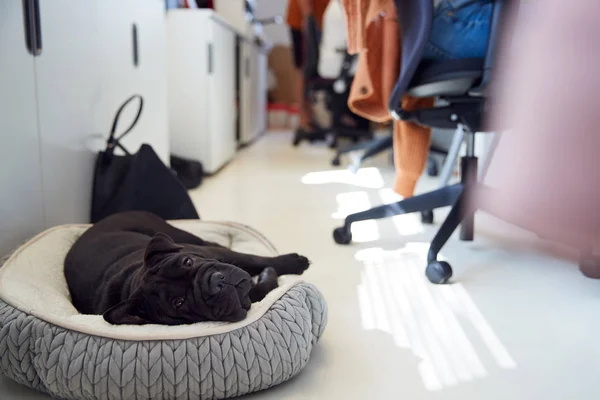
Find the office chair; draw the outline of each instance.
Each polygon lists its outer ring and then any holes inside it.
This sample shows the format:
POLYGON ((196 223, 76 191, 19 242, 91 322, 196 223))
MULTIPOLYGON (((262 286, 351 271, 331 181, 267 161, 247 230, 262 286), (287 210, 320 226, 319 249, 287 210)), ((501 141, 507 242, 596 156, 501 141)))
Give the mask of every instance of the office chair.
MULTIPOLYGON (((341 166, 341 157, 345 154, 356 152, 361 150, 365 150, 350 166, 350 170, 354 172, 358 171, 364 162, 387 150, 393 151, 393 124, 390 128, 390 134, 344 147, 337 150, 335 155, 331 162, 332 166, 341 166)), ((446 149, 432 144, 429 149, 430 153, 427 160, 427 172, 428 176, 434 177, 438 176, 440 168, 437 160, 434 155, 442 156, 444 160, 449 156, 455 160, 456 156, 446 149)), ((454 166, 454 160, 449 162, 454 166)), ((457 131, 456 135, 461 135, 457 131)))
MULTIPOLYGON (((385 136, 374 138, 347 146, 338 149, 335 155, 331 161, 332 166, 341 166, 341 157, 346 154, 364 150, 364 151, 359 157, 355 158, 350 166, 350 170, 357 172, 364 162, 376 156, 385 151, 393 150, 393 123, 390 129, 390 134, 385 136)), ((433 177, 438 176, 440 168, 438 162, 440 155, 443 160, 448 160, 453 167, 458 154, 450 153, 450 150, 436 145, 432 143, 429 148, 430 153, 427 160, 427 175, 433 177)), ((461 133, 456 130, 455 137, 462 137, 461 133)), ((447 168, 445 165, 443 168, 447 168)))
MULTIPOLYGON (((430 244, 427 259, 426 275, 431 283, 445 284, 453 274, 449 263, 437 259, 439 251, 461 223, 461 240, 470 241, 474 236, 474 215, 476 207, 471 200, 476 190, 487 190, 478 183, 478 159, 475 155, 475 133, 481 131, 484 104, 501 28, 501 24, 511 5, 509 0, 494 0, 487 53, 484 59, 465 59, 442 61, 423 61, 422 56, 432 28, 433 5, 431 0, 395 0, 402 37, 401 71, 389 101, 390 112, 394 118, 439 128, 464 130, 467 153, 461 160, 461 179, 460 183, 402 200, 398 202, 377 207, 347 216, 343 225, 333 232, 334 240, 339 244, 348 244, 352 241, 351 225, 355 222, 415 212, 422 212, 448 206, 453 207, 430 244), (445 100, 445 105, 407 112, 401 108, 401 98, 406 93, 418 97, 438 97, 445 100)), ((489 156, 482 171, 483 176, 490 160, 489 156)), ((498 142, 495 136, 493 146, 498 142)))
POLYGON ((312 104, 316 101, 316 93, 323 90, 327 96, 327 107, 331 112, 332 125, 328 127, 322 127, 315 123, 311 123, 312 131, 306 132, 296 131, 292 144, 297 147, 304 139, 310 142, 326 140, 328 134, 332 134, 331 148, 336 147, 339 138, 345 137, 357 141, 362 138, 373 138, 373 133, 370 128, 370 121, 354 114, 348 109, 347 101, 353 76, 353 67, 356 56, 348 54, 346 49, 336 49, 336 53, 345 54, 338 78, 330 79, 321 77, 318 72, 320 53, 318 34, 319 30, 315 18, 311 16, 308 20, 306 31, 306 59, 303 71, 304 79, 304 98, 312 104), (344 115, 349 116, 354 122, 353 126, 344 123, 344 115))
MULTIPOLYGON (((337 166, 341 165, 341 156, 350 153, 362 150, 366 150, 361 155, 350 167, 352 171, 356 172, 361 166, 363 162, 387 150, 392 150, 393 144, 393 137, 391 131, 390 134, 382 137, 374 138, 369 141, 365 141, 344 147, 337 150, 335 155, 331 162, 332 166, 337 166)), ((393 124, 390 128, 390 131, 393 130, 393 124)))

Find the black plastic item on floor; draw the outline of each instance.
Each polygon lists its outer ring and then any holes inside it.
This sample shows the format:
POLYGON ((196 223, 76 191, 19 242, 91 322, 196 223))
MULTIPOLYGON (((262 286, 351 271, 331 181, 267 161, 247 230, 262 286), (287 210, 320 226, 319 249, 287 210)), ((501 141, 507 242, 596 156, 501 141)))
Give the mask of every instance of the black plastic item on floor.
POLYGON ((143 107, 143 100, 141 96, 135 94, 125 102, 119 109, 114 119, 112 129, 108 139, 106 149, 98 154, 95 166, 92 197, 91 218, 92 223, 115 213, 127 211, 149 211, 167 220, 182 219, 199 219, 199 216, 186 189, 176 176, 160 159, 150 145, 143 144, 137 153, 131 154, 119 141, 130 132, 137 122, 141 115, 143 107), (117 138, 115 133, 120 115, 124 108, 135 99, 139 99, 139 109, 137 115, 129 128, 117 138), (126 155, 116 155, 114 151, 118 146, 126 155))
POLYGON ((326 141, 326 132, 328 131, 317 127, 313 125, 311 130, 306 130, 302 128, 298 128, 295 132, 293 142, 293 146, 297 146, 304 140, 309 141, 307 142, 313 143, 317 141, 326 141))
POLYGON ((197 188, 202 183, 204 174, 203 165, 199 162, 186 159, 173 155, 171 155, 170 160, 171 168, 175 173, 185 188, 189 190, 197 188))

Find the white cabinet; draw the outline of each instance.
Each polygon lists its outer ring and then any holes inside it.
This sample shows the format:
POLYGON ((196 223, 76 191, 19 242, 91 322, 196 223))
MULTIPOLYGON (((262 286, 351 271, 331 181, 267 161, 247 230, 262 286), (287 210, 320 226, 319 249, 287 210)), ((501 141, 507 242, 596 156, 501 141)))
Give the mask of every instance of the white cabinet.
POLYGON ((169 123, 172 154, 202 162, 206 173, 214 173, 232 159, 236 150, 235 114, 236 110, 235 97, 235 32, 211 10, 182 10, 169 10, 167 18, 169 123))
POLYGON ((239 144, 244 145, 249 143, 254 139, 253 114, 254 105, 253 104, 253 71, 252 44, 245 40, 241 40, 239 48, 239 95, 240 101, 238 106, 240 123, 240 127, 239 144))
MULTIPOLYGON (((40 130, 42 141, 42 163, 47 225, 87 221, 91 199, 91 180, 96 151, 103 141, 94 140, 94 136, 101 132, 105 137, 119 104, 137 92, 145 98, 145 109, 136 129, 130 133, 124 142, 130 151, 136 151, 141 143, 150 143, 164 161, 168 163, 168 145, 166 103, 164 4, 159 0, 99 0, 86 2, 71 0, 41 0, 40 12, 43 47, 41 55, 35 58, 40 130), (137 45, 137 64, 134 49, 137 45)), ((122 125, 128 126, 131 116, 123 115, 122 125)))
POLYGON ((267 85, 268 63, 268 59, 266 51, 255 45, 254 50, 254 64, 253 78, 254 88, 253 92, 254 98, 252 102, 254 106, 253 115, 253 128, 254 138, 264 133, 266 129, 267 111, 267 85))
POLYGON ((266 127, 267 83, 267 73, 268 69, 266 52, 255 43, 243 40, 240 45, 240 103, 239 107, 240 117, 240 144, 245 145, 250 143, 265 131, 266 127))
POLYGON ((236 30, 243 33, 248 24, 248 22, 245 4, 246 0, 214 0, 214 8, 216 13, 221 19, 225 21, 236 30))
POLYGON ((25 45, 22 2, 17 0, 0 1, 0 68, 0 136, 3 142, 0 146, 0 251, 2 255, 29 237, 43 229, 45 224, 42 188, 40 144, 37 118, 37 107, 35 95, 34 62, 25 45))
MULTIPOLYGON (((97 151, 102 148, 116 110, 132 94, 141 94, 145 101, 144 111, 138 124, 123 143, 134 153, 142 143, 151 144, 163 161, 168 162, 169 150, 167 117, 164 0, 39 0, 39 28, 34 35, 42 40, 37 55, 28 54, 25 44, 23 2, 19 0, 1 0, 0 5, 0 132, 4 143, 11 142, 2 148, 0 215, 1 226, 0 251, 10 248, 15 242, 43 228, 64 223, 84 223, 89 221, 93 171, 97 151)), ((121 123, 127 127, 133 110, 129 110, 121 123)))

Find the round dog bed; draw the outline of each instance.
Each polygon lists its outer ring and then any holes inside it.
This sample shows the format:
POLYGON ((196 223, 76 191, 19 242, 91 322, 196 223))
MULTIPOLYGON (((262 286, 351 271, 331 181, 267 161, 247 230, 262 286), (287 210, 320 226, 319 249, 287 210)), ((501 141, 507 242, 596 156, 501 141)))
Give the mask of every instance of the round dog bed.
MULTIPOLYGON (((146 325, 142 326, 109 325, 101 316, 79 314, 71 303, 63 271, 63 260, 73 242, 87 229, 87 225, 67 225, 53 228, 42 233, 18 249, 0 268, 0 373, 17 382, 62 399, 176 399, 183 398, 222 399, 265 389, 283 382, 298 374, 308 362, 311 350, 322 334, 327 321, 327 305, 317 288, 296 276, 280 277, 280 287, 268 294, 263 301, 253 304, 246 319, 237 323, 208 322, 179 326, 146 325)), ((238 251, 264 255, 276 255, 275 249, 265 238, 255 231, 239 224, 192 221, 178 221, 173 225, 238 251)))

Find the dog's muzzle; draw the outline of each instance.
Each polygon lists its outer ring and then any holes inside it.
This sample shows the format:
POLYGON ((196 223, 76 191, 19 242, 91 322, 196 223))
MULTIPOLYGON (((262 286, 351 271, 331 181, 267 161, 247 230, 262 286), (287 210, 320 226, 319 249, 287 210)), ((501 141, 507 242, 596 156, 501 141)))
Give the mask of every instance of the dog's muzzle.
POLYGON ((217 320, 230 321, 243 319, 250 308, 251 302, 249 294, 252 286, 251 276, 246 272, 237 267, 227 264, 216 263, 202 268, 196 276, 196 283, 195 287, 201 289, 201 296, 205 299, 207 306, 211 308, 212 319, 217 320))

